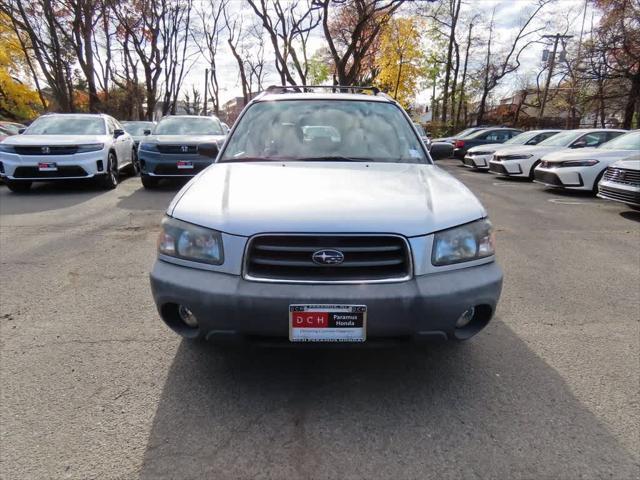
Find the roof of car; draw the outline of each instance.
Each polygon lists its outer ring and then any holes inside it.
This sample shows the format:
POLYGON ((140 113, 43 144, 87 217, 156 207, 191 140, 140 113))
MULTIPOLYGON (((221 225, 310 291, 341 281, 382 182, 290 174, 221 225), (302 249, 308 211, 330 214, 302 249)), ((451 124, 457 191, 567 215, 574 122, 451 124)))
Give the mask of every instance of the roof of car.
POLYGON ((331 100, 354 101, 367 101, 388 103, 393 102, 388 97, 379 95, 373 95, 358 93, 337 93, 295 92, 284 92, 282 93, 266 93, 254 99, 255 102, 279 101, 288 100, 331 100))

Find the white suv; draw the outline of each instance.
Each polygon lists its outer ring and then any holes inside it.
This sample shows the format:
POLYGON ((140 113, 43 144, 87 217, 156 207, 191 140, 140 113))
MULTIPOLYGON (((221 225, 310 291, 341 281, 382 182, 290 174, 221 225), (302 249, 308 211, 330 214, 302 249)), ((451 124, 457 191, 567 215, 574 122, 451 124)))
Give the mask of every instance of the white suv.
POLYGON ((46 181, 91 178, 97 178, 103 188, 111 189, 117 186, 120 169, 127 168, 134 171, 134 144, 131 137, 114 118, 101 114, 50 114, 39 117, 20 135, 13 136, 0 143, 0 173, 9 188, 16 193, 28 190, 34 181, 46 181))

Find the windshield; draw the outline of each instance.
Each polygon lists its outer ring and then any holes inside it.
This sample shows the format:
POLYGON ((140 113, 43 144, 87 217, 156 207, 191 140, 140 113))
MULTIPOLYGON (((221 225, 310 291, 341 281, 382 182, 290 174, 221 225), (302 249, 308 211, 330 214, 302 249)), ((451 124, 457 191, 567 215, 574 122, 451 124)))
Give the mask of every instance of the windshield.
POLYGON ((106 135, 106 128, 104 120, 100 117, 59 115, 61 116, 53 116, 41 117, 34 122, 25 132, 25 134, 36 135, 106 135))
POLYGON ((153 132, 154 135, 224 135, 219 121, 215 119, 207 117, 198 118, 190 117, 169 117, 160 121, 153 132))
POLYGON ((525 132, 515 136, 508 140, 504 142, 504 145, 510 144, 511 145, 523 145, 541 133, 539 132, 534 131, 530 132, 525 132))
POLYGON ((603 144, 597 148, 604 149, 611 149, 634 150, 640 150, 640 131, 635 131, 620 136, 603 144))
POLYGON ((122 122, 121 124, 126 132, 133 136, 144 136, 144 130, 152 130, 154 126, 153 122, 122 122))
POLYGON ((17 124, 7 123, 3 123, 1 124, 0 125, 0 129, 7 132, 12 135, 18 134, 20 129, 21 128, 25 128, 17 124))
POLYGON ((573 141, 586 133, 583 131, 565 131, 557 134, 543 141, 538 144, 540 146, 555 146, 562 147, 570 145, 573 141))
POLYGON ((251 106, 241 118, 219 161, 266 160, 348 161, 415 163, 429 163, 418 138, 410 123, 397 106, 384 102, 345 100, 284 100, 271 102, 260 102, 251 106))

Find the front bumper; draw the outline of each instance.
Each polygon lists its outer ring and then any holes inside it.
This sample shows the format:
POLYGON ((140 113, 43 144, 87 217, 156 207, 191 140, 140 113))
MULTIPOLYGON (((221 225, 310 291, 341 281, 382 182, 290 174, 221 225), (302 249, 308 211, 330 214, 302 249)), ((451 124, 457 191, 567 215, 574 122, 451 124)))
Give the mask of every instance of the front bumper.
POLYGON ((465 148, 454 148, 453 152, 453 156, 458 159, 463 160, 467 152, 467 149, 465 148))
POLYGON ((590 190, 592 186, 585 186, 583 178, 580 172, 578 169, 570 168, 553 168, 555 169, 537 167, 534 171, 534 181, 550 187, 559 188, 563 188, 579 190, 590 190))
POLYGON ((340 285, 315 284, 311 285, 252 282, 237 276, 184 267, 157 260, 150 277, 153 296, 161 317, 172 329, 183 336, 213 339, 260 339, 288 343, 288 310, 290 304, 363 304, 368 307, 367 330, 367 344, 390 339, 411 339, 415 340, 467 338, 481 330, 493 316, 501 292, 502 271, 495 262, 482 265, 415 277, 409 281, 399 283, 340 285), (176 315, 178 304, 189 308, 200 321, 197 329, 186 327, 176 315), (476 307, 476 316, 467 329, 456 330, 455 323, 462 313, 471 307, 476 307))
POLYGON ((472 168, 483 170, 489 170, 489 162, 492 156, 493 155, 473 155, 467 154, 464 158, 463 162, 465 166, 472 168))
POLYGON ((95 176, 104 174, 107 160, 107 150, 101 151, 63 155, 43 155, 39 156, 4 153, 0 154, 0 161, 2 165, 0 169, 0 176, 13 180, 38 181, 63 180, 85 178, 91 178, 95 176), (40 171, 38 167, 39 163, 55 163, 58 168, 54 171, 40 171))
POLYGON ((492 173, 503 176, 527 176, 523 172, 518 162, 511 161, 505 162, 489 161, 489 171, 492 173))
POLYGON ((141 174, 156 177, 193 177, 213 163, 216 159, 197 154, 188 154, 180 155, 149 151, 138 149, 138 156, 141 174), (192 162, 193 168, 188 169, 178 168, 178 161, 192 162))
POLYGON ((598 197, 623 203, 637 207, 640 207, 640 187, 634 185, 604 180, 600 180, 599 186, 598 197))

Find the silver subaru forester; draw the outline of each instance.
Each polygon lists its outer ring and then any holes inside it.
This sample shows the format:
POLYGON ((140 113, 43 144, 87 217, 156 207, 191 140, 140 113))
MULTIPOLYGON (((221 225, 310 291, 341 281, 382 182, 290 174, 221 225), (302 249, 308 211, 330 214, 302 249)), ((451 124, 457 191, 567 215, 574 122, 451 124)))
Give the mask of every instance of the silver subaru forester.
POLYGON ((169 327, 186 338, 220 341, 240 339, 292 345, 337 342, 354 345, 369 345, 391 341, 466 340, 481 330, 492 319, 501 291, 503 273, 495 261, 493 228, 481 203, 464 185, 435 165, 410 119, 397 102, 373 88, 329 87, 331 91, 319 93, 319 87, 272 87, 245 108, 222 147, 215 163, 191 180, 173 199, 164 218, 158 245, 158 257, 151 273, 151 287, 160 316, 169 327))

